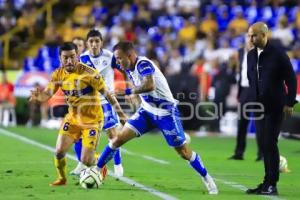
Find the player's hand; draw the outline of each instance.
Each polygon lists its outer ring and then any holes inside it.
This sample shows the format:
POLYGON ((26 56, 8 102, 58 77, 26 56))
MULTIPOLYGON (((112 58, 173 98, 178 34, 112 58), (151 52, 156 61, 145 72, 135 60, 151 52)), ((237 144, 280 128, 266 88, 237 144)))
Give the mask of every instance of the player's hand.
POLYGON ((31 93, 31 95, 29 99, 30 102, 36 101, 40 101, 40 99, 39 99, 41 95, 41 91, 42 92, 40 88, 41 87, 36 87, 35 89, 30 91, 31 93))
POLYGON ((286 118, 291 116, 293 112, 293 107, 286 106, 285 105, 283 109, 284 115, 285 120, 286 118))

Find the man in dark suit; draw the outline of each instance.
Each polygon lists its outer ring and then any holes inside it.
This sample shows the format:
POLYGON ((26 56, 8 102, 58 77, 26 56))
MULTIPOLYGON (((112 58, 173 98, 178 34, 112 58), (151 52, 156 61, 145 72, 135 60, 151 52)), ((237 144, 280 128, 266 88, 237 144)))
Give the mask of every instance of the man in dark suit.
POLYGON ((261 22, 257 22, 250 27, 248 31, 248 37, 255 48, 249 51, 247 57, 248 77, 250 86, 249 93, 250 101, 260 104, 263 108, 263 112, 259 113, 255 112, 254 115, 256 117, 255 122, 257 132, 261 135, 264 159, 265 176, 263 182, 253 189, 249 189, 245 192, 249 194, 270 195, 278 195, 277 187, 276 186, 279 179, 279 152, 277 144, 281 123, 284 117, 290 116, 293 111, 293 107, 296 102, 295 98, 297 86, 296 77, 289 59, 286 53, 269 42, 267 37, 268 31, 267 25, 261 22))
MULTIPOLYGON (((248 37, 246 37, 245 46, 244 48, 239 49, 238 54, 239 69, 238 88, 238 98, 241 110, 238 122, 238 128, 237 132, 236 145, 234 153, 229 159, 238 160, 244 160, 244 154, 246 146, 246 138, 248 129, 249 121, 251 113, 246 111, 244 108, 245 104, 249 102, 249 82, 247 76, 247 54, 253 47, 252 42, 251 44, 248 37)), ((260 135, 259 136, 257 132, 256 135, 256 140, 258 148, 256 161, 259 161, 263 159, 260 135)))

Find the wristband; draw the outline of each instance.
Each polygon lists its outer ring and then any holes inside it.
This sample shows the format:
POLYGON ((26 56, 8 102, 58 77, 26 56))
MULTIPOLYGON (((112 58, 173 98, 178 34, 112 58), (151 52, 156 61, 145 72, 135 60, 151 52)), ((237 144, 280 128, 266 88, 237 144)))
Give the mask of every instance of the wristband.
POLYGON ((132 93, 132 89, 130 88, 126 88, 125 91, 125 95, 131 95, 132 93))

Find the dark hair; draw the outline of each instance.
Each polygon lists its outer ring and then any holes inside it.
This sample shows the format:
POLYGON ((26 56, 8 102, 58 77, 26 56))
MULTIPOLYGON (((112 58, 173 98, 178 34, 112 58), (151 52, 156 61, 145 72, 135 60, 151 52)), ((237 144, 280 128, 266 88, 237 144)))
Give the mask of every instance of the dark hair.
POLYGON ((101 41, 103 40, 102 35, 100 31, 96 29, 92 29, 88 32, 87 36, 87 40, 91 37, 99 37, 101 41))
POLYGON ((76 45, 72 42, 65 42, 60 46, 59 51, 59 55, 61 55, 62 51, 70 51, 75 49, 76 53, 78 50, 78 49, 76 45))
POLYGON ((134 46, 132 42, 126 41, 122 41, 118 43, 113 47, 113 51, 117 50, 121 50, 125 52, 126 52, 130 50, 134 50, 134 46))

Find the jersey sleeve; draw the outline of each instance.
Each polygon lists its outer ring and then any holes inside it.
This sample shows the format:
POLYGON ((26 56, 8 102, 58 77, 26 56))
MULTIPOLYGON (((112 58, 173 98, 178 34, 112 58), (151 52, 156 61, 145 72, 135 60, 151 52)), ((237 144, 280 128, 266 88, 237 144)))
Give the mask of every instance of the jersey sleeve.
POLYGON ((105 84, 104 80, 101 74, 97 72, 96 72, 90 76, 90 84, 94 89, 98 91, 101 90, 106 87, 105 84))
POLYGON ((143 60, 139 62, 137 66, 137 69, 140 75, 143 76, 148 76, 153 74, 155 70, 155 69, 151 62, 147 61, 148 60, 143 60))
POLYGON ((84 64, 89 66, 90 67, 94 68, 95 70, 95 67, 89 56, 90 55, 81 55, 80 58, 80 62, 84 63, 84 64))
POLYGON ((46 87, 46 91, 49 91, 50 94, 55 94, 58 89, 60 85, 58 72, 57 70, 53 72, 51 76, 51 80, 50 81, 46 87))

